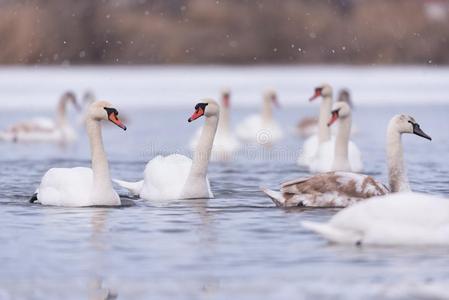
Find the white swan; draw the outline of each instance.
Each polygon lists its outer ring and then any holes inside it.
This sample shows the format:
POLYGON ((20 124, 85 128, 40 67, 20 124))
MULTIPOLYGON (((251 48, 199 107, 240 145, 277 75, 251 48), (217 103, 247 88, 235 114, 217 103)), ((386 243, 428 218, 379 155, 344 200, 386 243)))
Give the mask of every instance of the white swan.
POLYGON ((32 119, 14 124, 4 131, 0 133, 0 140, 11 142, 56 142, 67 143, 75 141, 77 139, 77 135, 75 131, 71 126, 67 118, 67 104, 71 103, 79 110, 75 95, 71 92, 67 92, 62 95, 57 107, 57 115, 55 120, 41 117, 32 119))
POLYGON ((390 120, 387 131, 387 142, 386 146, 389 184, 390 190, 370 176, 347 172, 332 172, 319 174, 311 177, 294 180, 283 183, 279 192, 266 189, 261 190, 270 197, 277 206, 284 207, 299 206, 322 207, 343 207, 354 204, 354 203, 371 197, 384 195, 390 192, 394 193, 401 192, 410 191, 410 189, 404 165, 401 138, 402 133, 411 133, 425 138, 431 140, 431 138, 421 130, 419 125, 412 117, 404 115, 396 115, 390 120))
MULTIPOLYGON (((212 161, 218 161, 227 160, 231 158, 233 154, 240 148, 240 144, 232 132, 230 124, 230 91, 226 89, 222 91, 222 96, 219 120, 219 122, 217 130, 213 144, 211 158, 212 161)), ((199 128, 195 133, 189 145, 191 150, 194 151, 197 146, 201 136, 202 128, 199 128)))
POLYGON ((237 137, 245 143, 256 143, 262 145, 271 145, 282 139, 284 135, 280 126, 273 117, 273 112, 272 110, 273 104, 278 106, 277 96, 275 92, 271 90, 265 91, 263 105, 261 114, 255 114, 250 116, 245 119, 237 126, 236 131, 237 137))
POLYGON ((101 205, 116 206, 121 204, 119 196, 113 189, 109 171, 109 165, 103 145, 100 121, 108 120, 125 130, 127 129, 118 118, 118 113, 109 102, 100 101, 92 104, 89 109, 85 124, 91 148, 92 162, 92 169, 83 167, 71 168, 52 168, 44 175, 38 188, 36 193, 29 202, 38 202, 44 205, 65 206, 75 207, 101 205))
POLYGON ((198 144, 193 156, 193 160, 182 155, 175 154, 164 157, 158 156, 151 160, 147 165, 144 172, 144 180, 133 183, 119 180, 115 180, 119 185, 127 189, 133 194, 145 200, 167 200, 182 199, 205 198, 213 198, 213 196, 207 176, 208 165, 210 157, 215 134, 217 129, 219 118, 219 106, 214 100, 206 99, 196 105, 194 114, 187 120, 190 122, 204 115, 205 117, 205 124, 198 144))
MULTIPOLYGON (((312 136, 305 141, 303 145, 302 150, 298 158, 297 163, 300 166, 310 168, 313 162, 314 166, 319 166, 321 160, 333 161, 332 156, 333 158, 335 143, 335 137, 331 136, 331 131, 327 124, 332 111, 332 98, 333 92, 332 87, 328 84, 323 84, 315 89, 315 93, 310 99, 311 102, 321 96, 322 100, 320 105, 319 118, 318 135, 312 136), (323 145, 328 142, 330 143, 324 147, 320 147, 323 145)), ((349 152, 350 162, 352 157, 359 157, 359 151, 352 141, 349 141, 349 152)), ((318 172, 323 171, 313 167, 312 172, 318 172)))
POLYGON ((312 160, 309 166, 309 170, 314 173, 336 171, 346 171, 358 173, 363 170, 363 164, 360 151, 356 145, 352 142, 352 151, 349 153, 349 139, 351 131, 352 117, 350 106, 344 102, 337 102, 333 105, 331 118, 327 125, 330 126, 338 120, 338 127, 337 136, 333 139, 324 143, 320 146, 316 155, 312 160))
POLYGON ((449 246, 449 199, 418 193, 406 192, 376 197, 342 210, 334 216, 326 223, 302 222, 304 227, 313 231, 332 242, 357 245, 412 246, 410 245, 427 246, 432 245, 443 246, 449 246))

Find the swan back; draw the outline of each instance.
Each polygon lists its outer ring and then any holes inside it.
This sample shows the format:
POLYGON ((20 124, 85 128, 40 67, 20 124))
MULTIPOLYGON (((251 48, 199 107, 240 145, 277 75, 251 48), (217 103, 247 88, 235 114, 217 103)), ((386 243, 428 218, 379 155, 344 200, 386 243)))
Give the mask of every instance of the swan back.
POLYGON ((140 195, 143 199, 162 200, 179 199, 183 190, 185 182, 186 182, 192 165, 192 160, 185 156, 178 154, 173 154, 165 157, 161 156, 154 157, 146 166, 144 174, 144 185, 140 195))
POLYGON ((408 192, 387 195, 370 199, 338 212, 328 223, 321 224, 309 223, 303 224, 308 228, 316 232, 332 242, 365 245, 449 245, 449 200, 436 196, 408 192))

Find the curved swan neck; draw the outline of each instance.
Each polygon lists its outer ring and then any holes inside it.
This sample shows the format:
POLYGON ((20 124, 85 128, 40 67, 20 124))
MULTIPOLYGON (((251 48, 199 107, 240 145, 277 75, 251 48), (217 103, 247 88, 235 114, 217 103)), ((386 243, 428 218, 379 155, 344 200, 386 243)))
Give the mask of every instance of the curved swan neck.
POLYGON ((386 145, 389 183, 391 192, 401 192, 410 191, 410 187, 405 168, 403 156, 403 150, 401 138, 401 134, 394 125, 390 124, 387 131, 387 147, 386 145))
POLYGON ((92 165, 93 177, 92 194, 97 195, 102 195, 109 194, 113 190, 112 183, 109 171, 109 165, 106 154, 104 149, 102 137, 101 126, 100 121, 93 120, 88 118, 86 121, 86 127, 91 149, 92 165))
POLYGON ((350 167, 348 153, 348 148, 351 129, 352 117, 350 114, 349 116, 339 119, 339 126, 336 138, 334 154, 334 161, 333 163, 335 171, 345 171, 350 170, 350 167))
POLYGON ((272 106, 272 101, 270 97, 269 96, 265 96, 264 98, 262 110, 262 119, 264 122, 268 122, 272 121, 273 117, 272 106))
POLYGON ((230 114, 228 105, 222 105, 220 109, 219 120, 218 127, 218 131, 223 132, 229 132, 230 130, 230 118, 229 114, 230 114))
POLYGON ((61 127, 66 125, 68 121, 67 120, 67 116, 66 112, 67 108, 67 104, 69 100, 69 98, 65 96, 62 96, 58 103, 57 110, 56 123, 61 127))
POLYGON ((206 117, 205 124, 203 129, 197 146, 194 153, 193 158, 192 164, 190 172, 189 177, 207 177, 207 171, 214 139, 217 129, 219 117, 217 116, 209 116, 211 117, 206 117))
POLYGON ((323 97, 323 98, 320 105, 319 122, 318 127, 319 125, 319 137, 318 135, 319 140, 319 144, 321 144, 328 141, 329 140, 331 135, 329 126, 327 124, 329 120, 331 114, 332 104, 332 95, 331 95, 323 97))

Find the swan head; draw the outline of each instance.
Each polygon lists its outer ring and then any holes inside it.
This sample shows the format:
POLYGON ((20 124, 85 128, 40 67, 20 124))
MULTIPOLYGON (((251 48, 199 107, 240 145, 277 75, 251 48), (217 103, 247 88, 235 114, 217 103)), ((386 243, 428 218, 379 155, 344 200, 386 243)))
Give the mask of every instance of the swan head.
POLYGON ((91 90, 87 90, 84 94, 83 97, 83 103, 86 107, 86 105, 90 105, 91 103, 95 102, 96 96, 95 98, 95 94, 91 90))
POLYGON ((66 103, 71 103, 76 109, 76 110, 80 111, 81 109, 80 105, 78 104, 77 99, 75 93, 71 91, 67 91, 61 96, 61 100, 60 104, 64 107, 66 103))
POLYGON ((351 109, 353 108, 353 104, 352 102, 350 93, 348 89, 341 89, 339 92, 338 98, 337 102, 347 102, 351 109))
POLYGON ((195 111, 192 115, 188 120, 188 122, 191 122, 197 119, 202 116, 209 117, 214 116, 218 116, 219 114, 219 107, 218 103, 211 99, 205 99, 195 105, 195 111))
POLYGON ((280 106, 278 100, 277 94, 275 90, 273 89, 267 89, 264 94, 264 101, 269 104, 273 104, 274 106, 278 107, 280 106))
POLYGON ((351 116, 351 109, 348 103, 339 101, 341 102, 337 102, 333 105, 331 113, 331 117, 328 123, 328 126, 330 126, 338 119, 343 119, 351 116))
POLYGON ((109 121, 113 123, 124 130, 128 129, 125 126, 118 117, 119 113, 113 106, 112 104, 106 101, 98 101, 93 103, 89 107, 89 111, 88 109, 87 117, 95 121, 109 121))
POLYGON ((221 93, 222 99, 222 106, 225 107, 229 107, 230 105, 230 97, 231 93, 230 89, 226 88, 224 88, 221 93))
POLYGON ((312 101, 318 98, 319 97, 332 97, 332 93, 333 93, 332 87, 328 84, 327 83, 323 83, 315 88, 313 96, 309 98, 309 101, 312 101))
POLYGON ((389 128, 395 128, 393 129, 400 133, 405 133, 414 134, 429 140, 431 140, 431 137, 424 132, 420 127, 420 125, 416 122, 414 118, 410 116, 401 114, 402 115, 397 115, 392 118, 389 125, 389 128))

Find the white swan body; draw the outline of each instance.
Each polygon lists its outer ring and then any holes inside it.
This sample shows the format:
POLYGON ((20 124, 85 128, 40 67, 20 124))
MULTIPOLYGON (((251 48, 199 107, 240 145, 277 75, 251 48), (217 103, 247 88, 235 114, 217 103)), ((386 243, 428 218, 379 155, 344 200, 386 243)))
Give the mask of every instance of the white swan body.
POLYGON ((349 141, 352 119, 350 106, 344 102, 336 102, 333 107, 331 120, 328 123, 328 127, 338 120, 338 129, 336 137, 320 145, 316 154, 310 163, 309 170, 314 173, 322 172, 339 171, 353 172, 360 173, 363 169, 363 164, 360 151, 356 145, 349 141))
POLYGON ((336 214, 328 223, 303 222, 303 226, 313 231, 332 242, 357 245, 384 245, 388 246, 401 245, 449 245, 449 199, 418 193, 407 192, 387 195, 373 198, 345 209, 336 214))
MULTIPOLYGON (((302 150, 296 163, 300 166, 307 167, 310 172, 314 173, 336 171, 333 167, 334 163, 334 155, 336 150, 337 138, 331 135, 331 131, 327 123, 331 115, 332 105, 332 87, 327 84, 323 84, 315 89, 315 95, 310 99, 313 100, 321 96, 323 97, 320 106, 320 112, 318 122, 318 134, 310 137, 304 142, 302 150)), ((349 141, 349 136, 351 132, 351 117, 340 131, 340 135, 348 138, 348 153, 349 167, 345 169, 337 169, 340 171, 346 171, 361 172, 363 169, 363 165, 360 152, 357 146, 351 141, 349 141)), ((338 101, 336 104, 344 103, 350 108, 347 101, 338 101)), ((341 126, 339 119, 339 129, 341 126)))
MULTIPOLYGON (((325 172, 336 171, 333 167, 336 141, 336 137, 332 136, 329 141, 326 142, 319 146, 318 136, 313 136, 306 141, 307 145, 307 151, 305 146, 303 151, 305 151, 301 157, 301 161, 309 160, 308 167, 310 172, 315 173, 320 173, 325 172)), ((359 149, 356 144, 349 140, 348 147, 348 151, 350 168, 343 171, 350 171, 358 173, 363 171, 363 162, 361 153, 359 149)))
MULTIPOLYGON (((228 90, 224 90, 222 94, 222 104, 220 109, 220 113, 219 122, 216 134, 214 139, 211 156, 211 161, 218 161, 227 160, 231 158, 235 152, 239 150, 240 146, 239 142, 232 132, 230 125, 230 113, 229 109, 230 103, 230 93, 228 90)), ((202 128, 198 128, 189 144, 191 150, 194 151, 196 148, 200 139, 202 131, 202 128)))
POLYGON ((47 205, 77 207, 99 205, 104 205, 113 206, 121 204, 120 198, 112 187, 109 171, 109 166, 104 149, 102 140, 100 120, 109 120, 126 130, 126 128, 117 117, 118 113, 108 102, 100 101, 90 106, 89 113, 86 120, 86 127, 88 134, 91 147, 92 161, 92 169, 83 167, 73 168, 52 168, 44 175, 36 192, 31 201, 37 201, 43 205, 47 205))
POLYGON ((74 104, 77 109, 78 105, 74 94, 70 92, 66 92, 60 99, 57 110, 57 116, 56 120, 43 117, 34 118, 26 121, 20 122, 10 126, 7 130, 0 132, 0 140, 11 142, 54 142, 69 143, 74 141, 78 138, 76 132, 70 125, 66 115, 67 104, 70 102, 74 104))
POLYGON ((206 99, 202 103, 198 103, 195 107, 195 112, 189 120, 189 122, 194 120, 204 115, 206 120, 199 142, 193 156, 193 160, 185 156, 177 154, 166 156, 167 157, 158 156, 151 160, 146 166, 143 180, 138 182, 129 182, 118 180, 114 181, 124 188, 128 189, 131 193, 145 200, 169 200, 182 199, 205 198, 213 198, 213 194, 211 190, 209 181, 207 177, 207 171, 213 143, 218 124, 219 116, 219 106, 214 100, 206 99))
MULTIPOLYGON (((401 139, 402 133, 412 133, 430 140, 431 138, 422 131, 417 123, 412 117, 404 115, 396 115, 390 120, 387 131, 387 157, 388 173, 390 189, 388 189, 382 184, 370 176, 348 172, 332 172, 319 174, 306 178, 301 178, 283 183, 279 192, 266 189, 261 190, 278 206, 283 207, 299 206, 320 207, 344 207, 369 198, 386 194, 391 192, 394 193, 410 191, 403 160, 403 153, 401 139)), ((345 163, 337 167, 344 169, 345 163)))
POLYGON ((277 105, 277 97, 274 91, 267 91, 264 96, 263 108, 261 114, 250 115, 239 124, 236 129, 237 137, 245 143, 256 143, 262 145, 271 145, 281 140, 284 136, 283 130, 275 119, 274 121, 272 109, 273 103, 277 105))

